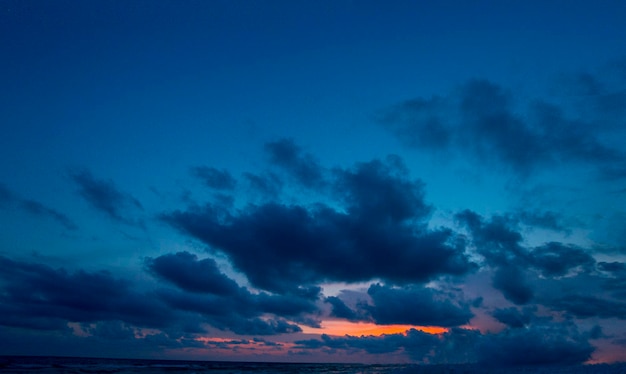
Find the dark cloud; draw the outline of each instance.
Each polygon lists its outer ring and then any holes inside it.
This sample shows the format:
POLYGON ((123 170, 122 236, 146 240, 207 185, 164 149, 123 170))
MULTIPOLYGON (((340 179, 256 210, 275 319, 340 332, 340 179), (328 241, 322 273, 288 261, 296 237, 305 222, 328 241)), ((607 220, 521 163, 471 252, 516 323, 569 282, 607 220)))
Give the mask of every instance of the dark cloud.
POLYGON ((311 154, 303 152, 301 148, 291 139, 284 138, 276 141, 265 143, 265 149, 269 156, 271 163, 283 169, 293 177, 297 181, 306 187, 318 187, 324 183, 323 169, 311 154))
POLYGON ((570 326, 552 325, 541 325, 530 328, 506 330, 501 334, 484 335, 477 347, 478 361, 484 365, 509 366, 555 365, 571 365, 583 363, 589 359, 594 349, 585 338, 570 326))
POLYGON ((133 290, 131 282, 111 276, 108 272, 87 272, 80 270, 73 273, 39 264, 20 262, 0 256, 0 325, 30 329, 63 331, 68 328, 67 322, 80 323, 93 335, 123 338, 134 326, 156 328, 175 333, 179 331, 202 332, 200 324, 204 323, 220 329, 248 335, 267 335, 298 332, 302 329, 285 318, 319 328, 319 322, 312 317, 320 313, 316 304, 320 294, 321 288, 300 288, 289 294, 279 295, 264 293, 252 293, 217 271, 214 261, 199 260, 189 253, 182 252, 147 260, 147 267, 159 277, 176 285, 179 289, 162 288, 153 293, 140 293, 133 290))
POLYGON ((21 205, 23 209, 35 215, 37 215, 51 218, 59 223, 69 230, 75 230, 79 227, 70 219, 65 215, 53 209, 46 206, 39 202, 32 200, 22 200, 21 205))
POLYGON ((559 232, 570 233, 570 228, 566 225, 562 216, 555 212, 549 211, 533 211, 521 210, 513 215, 514 219, 525 225, 536 228, 546 229, 559 232))
MULTIPOLYGON (((604 166, 624 161, 624 154, 603 143, 594 128, 595 121, 569 118, 561 108, 555 105, 537 100, 525 111, 520 112, 516 106, 515 98, 503 88, 491 82, 483 80, 471 80, 448 96, 409 100, 390 108, 380 117, 380 122, 409 147, 426 150, 434 150, 452 153, 456 152, 463 157, 469 156, 484 163, 493 164, 509 167, 518 174, 525 175, 540 167, 560 162, 586 162, 604 166)), ((614 93, 597 100, 594 111, 608 117, 626 101, 626 95, 614 93)), ((586 79, 586 89, 595 92, 600 88, 590 79, 586 79)))
POLYGON ((76 230, 78 227, 70 218, 54 209, 34 200, 21 198, 16 194, 0 183, 0 208, 8 208, 14 206, 32 215, 50 218, 63 226, 69 230, 76 230))
POLYGON ((157 291, 157 297, 171 308, 193 314, 202 321, 222 330, 230 330, 239 334, 261 334, 266 335, 301 331, 300 327, 283 319, 284 316, 303 324, 318 327, 320 322, 309 316, 319 313, 316 302, 320 296, 320 287, 296 288, 288 293, 280 295, 263 292, 252 293, 244 287, 240 287, 231 279, 219 271, 214 261, 210 259, 198 260, 196 256, 186 252, 180 252, 175 254, 168 254, 146 261, 149 270, 159 277, 177 286, 178 290, 164 288, 157 291))
POLYGON ((210 293, 220 295, 231 295, 237 292, 239 288, 237 283, 220 272, 215 261, 209 257, 202 260, 198 260, 196 255, 186 252, 179 252, 175 254, 169 254, 163 255, 154 259, 150 258, 146 259, 146 264, 151 273, 162 279, 166 280, 185 290, 192 292, 210 293))
POLYGON ((327 353, 332 353, 336 350, 343 350, 354 353, 362 351, 372 354, 383 354, 395 352, 401 350, 408 352, 414 360, 423 361, 432 349, 439 341, 435 335, 428 334, 417 330, 411 329, 405 334, 391 334, 379 336, 365 336, 357 337, 353 336, 333 337, 323 334, 320 339, 299 340, 295 342, 296 348, 305 349, 325 349, 327 353))
POLYGON ((569 365, 582 363, 589 359, 594 350, 587 340, 585 334, 581 334, 570 324, 540 324, 535 326, 524 328, 507 329, 497 334, 482 334, 477 330, 454 328, 440 335, 433 335, 412 329, 403 334, 394 334, 378 336, 355 336, 333 337, 324 334, 320 339, 313 339, 296 341, 296 348, 308 350, 320 350, 331 354, 340 349, 351 353, 362 351, 372 354, 383 354, 404 351, 413 359, 419 362, 443 364, 478 363, 481 373, 486 367, 501 366, 569 365))
POLYGON ((220 170, 212 167, 207 167, 204 166, 200 167, 196 167, 191 169, 191 174, 203 181, 205 185, 212 189, 221 190, 233 190, 236 185, 236 181, 228 171, 224 169, 220 170))
POLYGON ((428 326, 438 326, 449 327, 467 324, 473 315, 466 304, 453 303, 450 299, 443 298, 441 293, 425 287, 414 287, 394 288, 374 283, 368 290, 374 304, 368 308, 376 324, 406 324, 428 326))
POLYGON ((530 265, 540 270, 546 276, 562 276, 567 274, 570 270, 581 267, 589 271, 595 265, 595 261, 593 257, 581 248, 571 245, 566 245, 556 242, 549 242, 547 244, 533 248, 528 255, 528 261, 530 265))
POLYGON ((0 183, 0 207, 4 207, 12 203, 15 199, 14 194, 7 187, 0 183))
MULTIPOLYGON (((275 311, 276 304, 266 300, 257 300, 255 296, 244 291, 238 295, 234 295, 230 297, 221 297, 213 295, 201 295, 164 289, 157 292, 158 298, 174 309, 197 314, 205 323, 222 330, 229 330, 237 334, 248 335, 271 335, 285 333, 301 332, 301 328, 297 325, 289 322, 280 317, 260 318, 265 312, 275 311)), ((306 304, 299 312, 313 308, 310 304, 306 304)), ((292 305, 291 313, 297 313, 292 305)))
POLYGON ((489 219, 485 219, 474 212, 466 210, 457 214, 455 218, 469 230, 471 237, 471 241, 478 253, 482 255, 493 272, 493 286, 502 292, 506 298, 516 304, 526 304, 533 300, 535 293, 532 280, 537 277, 537 273, 544 277, 550 278, 566 276, 573 272, 591 273, 595 266, 595 260, 588 250, 572 245, 555 242, 549 242, 542 245, 530 248, 522 245, 523 237, 519 230, 519 221, 514 215, 494 216, 489 219))
POLYGON ((372 318, 369 312, 364 308, 358 308, 356 311, 347 306, 339 297, 332 296, 326 298, 325 301, 332 305, 331 316, 355 322, 372 321, 372 318))
POLYGON ((616 274, 626 273, 626 263, 613 261, 615 262, 598 262, 597 265, 598 269, 604 271, 612 273, 618 273, 616 274))
POLYGON ((534 309, 529 308, 525 308, 520 311, 518 308, 511 307, 509 308, 501 309, 497 309, 492 312, 492 315, 495 319, 511 328, 522 328, 528 326, 536 318, 534 314, 534 309))
POLYGON ((578 318, 593 318, 591 317, 626 319, 626 303, 622 301, 608 299, 590 295, 577 295, 574 294, 551 300, 547 300, 545 304, 556 310, 562 310, 578 318))
POLYGON ((276 174, 272 173, 268 173, 263 175, 259 175, 251 173, 244 173, 244 177, 247 181, 252 191, 259 193, 262 197, 269 198, 277 198, 283 186, 283 182, 276 174))
POLYGON ((423 186, 421 182, 408 179, 397 158, 393 157, 384 162, 377 160, 367 163, 357 164, 353 169, 335 169, 334 192, 345 204, 345 209, 335 209, 322 204, 306 206, 271 203, 249 206, 231 214, 216 206, 195 207, 162 215, 163 219, 183 232, 199 239, 215 249, 227 254, 236 268, 244 273, 256 287, 276 292, 285 292, 299 285, 317 284, 326 280, 353 282, 378 278, 398 283, 422 282, 443 274, 464 274, 473 268, 464 254, 464 247, 455 240, 454 233, 448 229, 429 230, 425 223, 431 208, 423 202, 423 186))
POLYGON ((130 195, 119 191, 113 182, 109 180, 102 180, 94 178, 90 172, 84 170, 70 174, 71 178, 79 186, 79 194, 94 208, 104 213, 112 219, 126 224, 137 225, 141 225, 140 222, 134 221, 124 216, 128 208, 144 210, 139 201, 130 195))
POLYGON ((1 303, 0 312, 4 315, 0 319, 0 324, 12 326, 27 326, 34 328, 56 328, 62 322, 95 322, 105 320, 120 320, 140 326, 160 327, 174 322, 175 316, 162 304, 153 298, 133 291, 127 281, 115 278, 108 273, 79 271, 71 273, 61 269, 54 269, 44 265, 19 262, 0 256, 0 278, 2 282, 1 303), (45 323, 51 323, 48 327, 45 323))

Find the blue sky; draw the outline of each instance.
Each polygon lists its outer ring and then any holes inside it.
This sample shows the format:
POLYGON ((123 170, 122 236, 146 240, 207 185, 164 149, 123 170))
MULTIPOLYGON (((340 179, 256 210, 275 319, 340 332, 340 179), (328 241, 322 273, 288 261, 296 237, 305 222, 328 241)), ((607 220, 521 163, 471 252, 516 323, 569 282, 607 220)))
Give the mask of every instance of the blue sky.
POLYGON ((493 361, 506 365, 520 364, 516 346, 535 347, 537 363, 575 363, 625 360, 626 222, 625 180, 626 50, 625 4, 612 1, 491 2, 487 1, 399 2, 258 2, 144 1, 40 2, 4 1, 0 6, 0 125, 0 221, 1 313, 0 354, 42 354, 296 361, 435 362, 493 361), (505 347, 500 358, 487 355, 494 345, 505 347), (462 349, 446 351, 454 343, 462 349))

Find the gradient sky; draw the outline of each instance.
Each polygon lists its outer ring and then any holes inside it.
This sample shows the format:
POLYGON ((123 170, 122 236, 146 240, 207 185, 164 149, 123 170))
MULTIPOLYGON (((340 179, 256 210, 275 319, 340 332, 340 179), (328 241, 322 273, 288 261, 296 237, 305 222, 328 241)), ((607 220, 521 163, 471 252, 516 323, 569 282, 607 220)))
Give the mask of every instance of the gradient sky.
POLYGON ((626 179, 626 3, 619 1, 266 1, 3 1, 0 11, 0 354, 175 358, 270 361, 544 364, 625 361, 626 355, 626 179))

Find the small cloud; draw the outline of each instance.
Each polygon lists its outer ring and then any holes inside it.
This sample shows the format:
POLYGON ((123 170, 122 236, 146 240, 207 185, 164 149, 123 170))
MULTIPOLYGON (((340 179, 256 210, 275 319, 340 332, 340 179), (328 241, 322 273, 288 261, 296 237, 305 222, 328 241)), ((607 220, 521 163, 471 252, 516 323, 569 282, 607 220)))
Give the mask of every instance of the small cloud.
POLYGON ((77 230, 78 228, 76 224, 69 218, 66 215, 35 200, 22 198, 7 188, 7 187, 0 183, 0 208, 16 207, 30 214, 37 216, 50 218, 63 226, 69 230, 77 230))
POLYGON ((203 166, 201 167, 196 167, 191 169, 192 175, 202 180, 207 187, 218 190, 233 190, 236 185, 236 181, 228 171, 224 169, 220 170, 212 167, 207 167, 203 166))
POLYGON ((134 226, 142 226, 142 223, 128 218, 125 215, 128 209, 132 209, 143 210, 141 203, 131 195, 120 191, 111 180, 103 180, 93 177, 90 172, 83 170, 69 175, 79 188, 79 193, 92 207, 106 215, 113 220, 134 226))
POLYGON ((276 141, 265 143, 265 149, 269 156, 271 163, 283 169, 297 181, 304 186, 309 188, 318 187, 324 183, 323 169, 311 154, 305 153, 302 150, 292 139, 283 138, 276 141))

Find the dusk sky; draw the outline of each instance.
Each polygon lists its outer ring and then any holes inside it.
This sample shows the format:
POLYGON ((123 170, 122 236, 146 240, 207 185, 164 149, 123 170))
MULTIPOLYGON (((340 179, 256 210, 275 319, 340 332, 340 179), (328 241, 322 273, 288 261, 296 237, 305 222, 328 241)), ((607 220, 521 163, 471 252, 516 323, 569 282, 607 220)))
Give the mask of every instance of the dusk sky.
POLYGON ((1 0, 0 11, 0 354, 266 361, 394 363, 569 364, 626 361, 626 1, 99 1, 41 1, 1 0))

